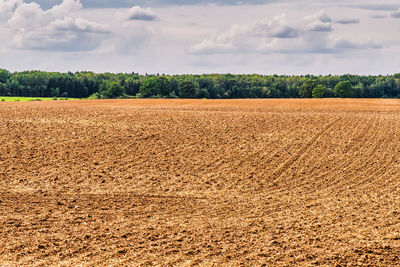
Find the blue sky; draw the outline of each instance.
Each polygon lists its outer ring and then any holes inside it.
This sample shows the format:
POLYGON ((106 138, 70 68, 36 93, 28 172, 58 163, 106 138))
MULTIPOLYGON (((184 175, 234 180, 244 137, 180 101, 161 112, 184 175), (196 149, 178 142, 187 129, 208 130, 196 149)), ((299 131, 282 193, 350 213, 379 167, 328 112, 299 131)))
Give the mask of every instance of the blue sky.
POLYGON ((151 0, 99 0, 36 0, 32 1, 14 0, 0 0, 0 67, 15 71, 38 69, 50 71, 76 71, 162 73, 172 74, 191 73, 228 73, 293 74, 340 74, 344 73, 365 74, 387 74, 400 72, 400 1, 373 1, 351 0, 344 1, 310 0, 253 0, 249 1, 229 0, 191 0, 187 1, 151 0))

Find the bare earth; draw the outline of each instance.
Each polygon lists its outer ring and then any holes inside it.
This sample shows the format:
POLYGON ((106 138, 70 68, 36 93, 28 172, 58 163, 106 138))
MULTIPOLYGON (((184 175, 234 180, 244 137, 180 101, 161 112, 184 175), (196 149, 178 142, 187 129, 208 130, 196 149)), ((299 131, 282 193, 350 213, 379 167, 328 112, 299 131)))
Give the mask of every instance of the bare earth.
POLYGON ((0 265, 176 265, 351 265, 394 266, 400 264, 400 100, 333 100, 131 100, 0 103, 0 265))

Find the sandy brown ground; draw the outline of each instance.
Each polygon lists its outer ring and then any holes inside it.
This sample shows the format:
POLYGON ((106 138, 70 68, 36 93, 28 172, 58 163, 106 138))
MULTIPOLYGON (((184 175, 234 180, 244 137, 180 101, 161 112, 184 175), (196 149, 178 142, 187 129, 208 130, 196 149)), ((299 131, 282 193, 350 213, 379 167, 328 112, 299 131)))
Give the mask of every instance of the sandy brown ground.
POLYGON ((216 101, 194 100, 111 100, 107 101, 79 101, 24 103, 0 103, 0 265, 163 265, 342 265, 396 266, 400 261, 400 100, 236 100, 216 101))

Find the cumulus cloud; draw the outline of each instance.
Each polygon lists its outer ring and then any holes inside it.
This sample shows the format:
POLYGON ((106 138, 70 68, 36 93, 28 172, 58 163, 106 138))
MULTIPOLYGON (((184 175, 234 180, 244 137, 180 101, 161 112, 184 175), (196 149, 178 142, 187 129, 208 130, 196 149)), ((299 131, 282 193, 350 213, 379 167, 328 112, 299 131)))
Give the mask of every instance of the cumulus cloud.
POLYGON ((249 27, 248 30, 253 32, 257 35, 266 37, 287 39, 285 38, 294 38, 298 36, 298 30, 293 27, 289 26, 286 20, 286 16, 283 14, 276 16, 271 20, 266 20, 264 19, 257 22, 249 27))
POLYGON ((135 7, 130 8, 127 13, 128 13, 127 18, 130 20, 135 20, 150 21, 157 20, 158 18, 156 14, 149 8, 142 8, 138 6, 133 6, 135 7))
POLYGON ((102 36, 107 35, 110 31, 109 26, 74 16, 82 7, 80 0, 64 0, 61 4, 53 6, 51 9, 43 10, 40 5, 34 2, 30 3, 22 3, 16 8, 13 15, 8 21, 8 25, 13 35, 12 46, 19 49, 43 50, 64 51, 68 51, 91 50, 96 48, 100 43, 102 36))
POLYGON ((331 17, 328 16, 325 11, 321 11, 311 16, 306 16, 305 19, 307 21, 306 30, 310 31, 323 32, 328 32, 333 30, 332 27, 332 21, 331 17))
POLYGON ((255 43, 259 40, 272 40, 273 38, 282 39, 292 39, 298 37, 298 29, 287 24, 285 15, 279 15, 270 20, 264 19, 254 22, 256 23, 241 25, 234 25, 228 30, 218 35, 208 38, 207 38, 200 43, 194 45, 189 48, 189 53, 224 53, 236 51, 250 50, 253 49, 255 43))
POLYGON ((306 27, 306 28, 308 31, 325 32, 329 32, 333 30, 332 27, 331 23, 324 23, 320 21, 314 21, 316 22, 309 23, 306 27))
POLYGON ((47 29, 48 29, 53 32, 82 32, 103 33, 108 33, 110 32, 109 27, 105 26, 105 25, 94 22, 93 22, 80 18, 65 17, 61 20, 57 20, 53 21, 48 25, 47 29))
POLYGON ((360 19, 354 18, 341 18, 343 19, 339 19, 335 20, 335 23, 342 24, 358 24, 360 23, 360 19))
POLYGON ((18 7, 12 17, 8 20, 8 24, 13 28, 19 30, 24 30, 31 29, 43 26, 51 20, 49 16, 50 12, 44 12, 37 3, 30 3, 28 4, 24 3, 18 7))
POLYGON ((201 42, 190 47, 189 50, 190 53, 210 54, 217 53, 222 53, 233 52, 238 49, 237 45, 241 36, 245 35, 249 32, 248 25, 233 25, 229 30, 222 33, 218 35, 205 39, 201 42))
POLYGON ((322 10, 314 14, 309 16, 305 16, 305 20, 314 21, 319 21, 323 23, 328 23, 332 22, 332 18, 328 15, 327 15, 326 11, 322 10))
POLYGON ((8 20, 13 14, 16 8, 23 3, 22 0, 0 0, 0 21, 8 20))
POLYGON ((287 54, 300 53, 338 53, 352 49, 378 49, 382 47, 370 41, 356 41, 348 40, 343 38, 335 39, 333 34, 332 19, 325 11, 321 11, 313 15, 304 17, 302 21, 295 21, 289 22, 284 15, 277 16, 270 20, 263 19, 251 24, 239 25, 234 25, 226 31, 214 36, 205 39, 199 43, 191 46, 188 50, 189 53, 209 54, 212 53, 251 53, 255 52, 266 53, 283 53, 287 54))
POLYGON ((8 20, 8 24, 12 27, 16 29, 22 29, 42 27, 47 25, 53 21, 63 17, 80 10, 82 6, 79 0, 65 0, 59 5, 54 5, 51 9, 47 10, 43 10, 40 5, 34 2, 30 3, 24 3, 18 6, 15 11, 12 17, 8 20))

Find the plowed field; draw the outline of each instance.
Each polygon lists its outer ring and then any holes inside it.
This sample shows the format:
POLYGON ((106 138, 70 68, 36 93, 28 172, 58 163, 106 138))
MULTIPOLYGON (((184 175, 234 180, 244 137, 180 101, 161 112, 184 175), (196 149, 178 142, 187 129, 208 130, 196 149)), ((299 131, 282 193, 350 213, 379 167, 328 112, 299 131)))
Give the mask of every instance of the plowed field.
POLYGON ((353 265, 394 266, 400 264, 400 100, 334 100, 131 100, 0 103, 0 265, 18 266, 23 265, 209 265, 353 265))

